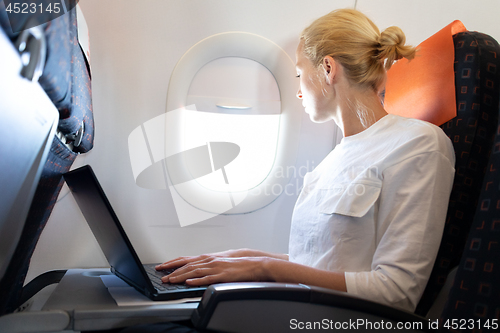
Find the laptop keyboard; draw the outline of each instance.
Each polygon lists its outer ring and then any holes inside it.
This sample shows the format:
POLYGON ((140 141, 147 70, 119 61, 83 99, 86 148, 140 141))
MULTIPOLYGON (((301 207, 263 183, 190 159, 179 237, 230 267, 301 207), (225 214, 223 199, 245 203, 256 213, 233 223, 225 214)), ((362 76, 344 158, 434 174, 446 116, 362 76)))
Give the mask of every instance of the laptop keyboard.
POLYGON ((175 269, 166 270, 158 271, 155 268, 156 265, 152 264, 145 264, 144 267, 153 285, 158 291, 177 290, 195 288, 200 288, 196 286, 191 286, 184 284, 177 284, 163 283, 161 279, 164 276, 169 274, 175 270, 175 269))

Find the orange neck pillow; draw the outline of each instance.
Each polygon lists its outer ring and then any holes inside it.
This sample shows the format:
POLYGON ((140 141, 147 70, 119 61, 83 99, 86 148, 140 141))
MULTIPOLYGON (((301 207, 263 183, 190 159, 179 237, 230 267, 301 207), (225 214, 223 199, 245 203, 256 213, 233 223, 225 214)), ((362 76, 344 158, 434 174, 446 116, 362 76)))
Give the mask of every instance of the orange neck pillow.
POLYGON ((420 44, 417 48, 417 54, 413 60, 402 59, 396 62, 387 73, 384 106, 388 113, 424 120, 440 125, 455 117, 457 113, 456 108, 454 62, 455 49, 452 36, 457 33, 467 31, 462 22, 456 20, 420 44))

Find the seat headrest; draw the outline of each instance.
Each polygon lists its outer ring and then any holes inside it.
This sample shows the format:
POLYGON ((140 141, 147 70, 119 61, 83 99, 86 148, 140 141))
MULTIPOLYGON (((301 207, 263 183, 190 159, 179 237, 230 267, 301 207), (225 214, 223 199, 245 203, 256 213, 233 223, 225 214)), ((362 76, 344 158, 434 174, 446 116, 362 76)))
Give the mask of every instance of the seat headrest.
POLYGON ((384 105, 388 113, 425 120, 435 124, 440 125, 455 117, 457 113, 455 91, 454 59, 455 50, 453 40, 453 35, 467 30, 460 20, 456 20, 421 43, 417 48, 417 54, 413 60, 402 59, 395 63, 387 73, 384 105))

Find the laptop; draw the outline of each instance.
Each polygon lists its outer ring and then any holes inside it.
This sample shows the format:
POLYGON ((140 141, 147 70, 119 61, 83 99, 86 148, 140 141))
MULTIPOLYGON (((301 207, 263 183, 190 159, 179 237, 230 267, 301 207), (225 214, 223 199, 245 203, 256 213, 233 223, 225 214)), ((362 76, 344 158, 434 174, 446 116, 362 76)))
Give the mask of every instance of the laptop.
POLYGON ((202 296, 208 286, 195 287, 184 284, 166 284, 161 282, 161 277, 172 271, 155 271, 155 264, 142 264, 113 209, 91 167, 87 165, 64 174, 64 178, 74 197, 111 267, 111 271, 127 283, 152 300, 157 301, 171 300, 202 296))

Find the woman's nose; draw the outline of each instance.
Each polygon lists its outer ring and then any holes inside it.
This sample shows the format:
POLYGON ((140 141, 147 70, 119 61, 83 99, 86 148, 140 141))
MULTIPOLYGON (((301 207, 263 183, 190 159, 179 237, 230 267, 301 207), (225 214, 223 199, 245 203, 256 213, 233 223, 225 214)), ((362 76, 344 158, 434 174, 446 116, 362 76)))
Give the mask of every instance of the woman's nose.
POLYGON ((302 93, 300 89, 298 90, 296 95, 298 99, 302 99, 302 93))

